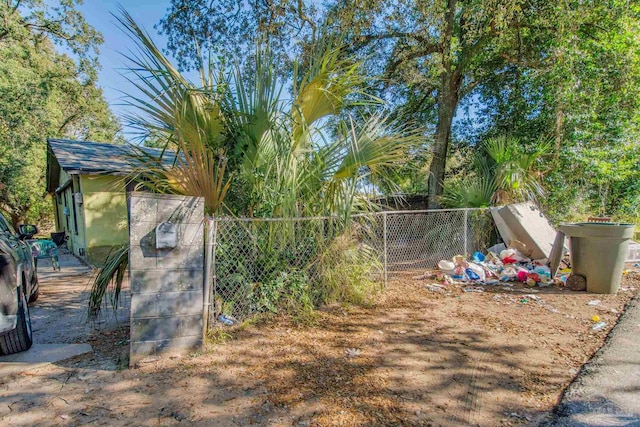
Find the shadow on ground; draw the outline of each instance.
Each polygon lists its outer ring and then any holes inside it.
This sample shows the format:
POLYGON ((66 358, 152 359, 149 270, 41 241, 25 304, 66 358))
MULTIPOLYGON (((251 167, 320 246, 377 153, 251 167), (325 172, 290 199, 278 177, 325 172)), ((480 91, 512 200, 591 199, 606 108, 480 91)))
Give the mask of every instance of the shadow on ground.
MULTIPOLYGON (((576 371, 601 346, 605 332, 591 333, 589 295, 572 295, 570 299, 551 294, 548 298, 559 308, 555 313, 543 306, 494 299, 492 295, 458 293, 449 297, 429 292, 421 281, 391 282, 388 290, 370 307, 329 306, 303 324, 281 315, 264 322, 217 330, 219 341, 202 352, 185 357, 153 361, 134 369, 118 369, 126 365, 127 327, 92 337, 97 356, 75 358, 32 374, 1 381, 0 424, 15 425, 155 425, 235 426, 244 425, 287 426, 372 426, 423 425, 464 426, 529 425, 539 420, 538 416, 551 409, 576 371), (118 354, 121 360, 104 369, 100 356, 115 360, 118 354)), ((608 303, 623 304, 626 297, 622 294, 608 303)))

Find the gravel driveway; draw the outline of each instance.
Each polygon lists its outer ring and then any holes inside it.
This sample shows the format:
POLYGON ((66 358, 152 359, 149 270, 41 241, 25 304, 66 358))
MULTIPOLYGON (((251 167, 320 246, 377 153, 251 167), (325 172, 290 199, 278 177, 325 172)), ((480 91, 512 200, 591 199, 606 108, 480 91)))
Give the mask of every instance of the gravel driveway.
POLYGON ((115 314, 110 308, 105 309, 103 318, 92 324, 87 323, 87 307, 92 278, 92 270, 70 254, 62 254, 60 257, 61 271, 54 271, 50 263, 45 260, 39 260, 38 272, 40 287, 40 296, 37 302, 30 306, 30 312, 34 334, 34 343, 48 344, 59 343, 86 343, 95 330, 107 330, 114 329, 119 325, 127 324, 129 320, 129 298, 123 298, 122 305, 115 314))

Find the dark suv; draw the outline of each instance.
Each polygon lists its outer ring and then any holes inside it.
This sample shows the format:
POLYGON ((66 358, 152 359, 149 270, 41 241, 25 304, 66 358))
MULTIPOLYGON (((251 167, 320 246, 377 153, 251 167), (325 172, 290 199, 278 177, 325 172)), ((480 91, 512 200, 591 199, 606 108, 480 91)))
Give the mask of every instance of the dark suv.
POLYGON ((0 355, 5 355, 27 350, 32 346, 32 331, 28 303, 36 300, 39 294, 37 275, 33 260, 30 246, 22 240, 12 227, 0 213, 0 355))

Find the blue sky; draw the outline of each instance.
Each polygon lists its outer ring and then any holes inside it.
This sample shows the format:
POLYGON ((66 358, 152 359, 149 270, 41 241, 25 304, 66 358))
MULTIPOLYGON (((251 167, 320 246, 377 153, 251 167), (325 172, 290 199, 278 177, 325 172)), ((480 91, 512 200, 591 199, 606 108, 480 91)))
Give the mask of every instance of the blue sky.
MULTIPOLYGON (((125 61, 120 53, 126 53, 131 45, 130 39, 118 27, 112 13, 118 14, 118 6, 122 6, 131 14, 138 24, 145 28, 152 36, 157 45, 164 48, 166 43, 166 38, 157 34, 157 31, 153 28, 165 14, 169 6, 169 0, 85 0, 84 4, 79 7, 88 23, 101 32, 104 38, 104 44, 100 46, 100 54, 99 58, 102 68, 99 73, 98 84, 103 90, 105 98, 110 105, 113 112, 120 117, 124 110, 122 106, 122 92, 132 92, 132 87, 121 74, 125 61)), ((125 130, 125 137, 131 137, 125 130)))
MULTIPOLYGON (((158 46, 162 48, 166 47, 166 37, 158 35, 154 27, 166 13, 170 4, 170 0, 85 0, 80 9, 88 23, 101 32, 104 38, 104 43, 100 47, 100 54, 99 59, 102 68, 99 73, 98 84, 103 90, 104 96, 114 113, 120 118, 125 111, 125 107, 122 106, 122 92, 129 93, 136 92, 129 82, 121 75, 125 66, 125 60, 121 54, 126 53, 131 46, 131 40, 120 30, 112 13, 118 14, 118 7, 122 6, 131 14, 138 24, 149 32, 158 46)), ((459 109, 454 120, 456 123, 467 117, 476 118, 475 109, 472 105, 469 112, 459 109)), ((124 127, 124 137, 131 140, 134 136, 126 127, 126 123, 122 123, 124 127)), ((197 76, 193 73, 190 78, 197 80, 197 76)))

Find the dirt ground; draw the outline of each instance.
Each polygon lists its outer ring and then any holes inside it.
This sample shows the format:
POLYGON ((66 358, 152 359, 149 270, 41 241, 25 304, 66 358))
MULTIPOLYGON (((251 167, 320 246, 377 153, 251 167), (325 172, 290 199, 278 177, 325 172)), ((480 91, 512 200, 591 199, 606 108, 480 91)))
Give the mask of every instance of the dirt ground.
POLYGON ((96 330, 110 330, 122 324, 128 324, 129 298, 122 298, 119 310, 115 313, 110 310, 104 310, 104 315, 94 323, 87 323, 87 311, 89 296, 93 275, 92 270, 74 257, 65 252, 60 254, 60 262, 62 269, 58 271, 52 269, 51 264, 45 260, 41 260, 38 267, 38 274, 40 285, 40 296, 35 304, 30 304, 30 314, 34 336, 34 342, 41 344, 78 343, 86 342, 87 338, 96 330))
POLYGON ((152 361, 132 370, 123 368, 128 348, 126 328, 95 334, 90 340, 96 353, 0 380, 0 426, 97 425, 165 426, 174 425, 217 426, 261 425, 268 426, 350 426, 391 425, 462 426, 536 425, 557 402, 563 389, 601 345, 627 303, 640 287, 640 272, 630 271, 624 278, 618 295, 596 295, 556 288, 485 287, 486 292, 464 292, 461 286, 451 285, 443 290, 426 287, 433 281, 414 279, 415 273, 393 278, 371 307, 329 307, 319 312, 314 322, 303 324, 281 316, 236 328, 222 329, 203 351, 185 357, 152 361), (592 331, 594 314, 607 324, 603 330, 592 331), (120 360, 107 370, 105 360, 120 360), (587 304, 598 299, 598 305, 587 304))

